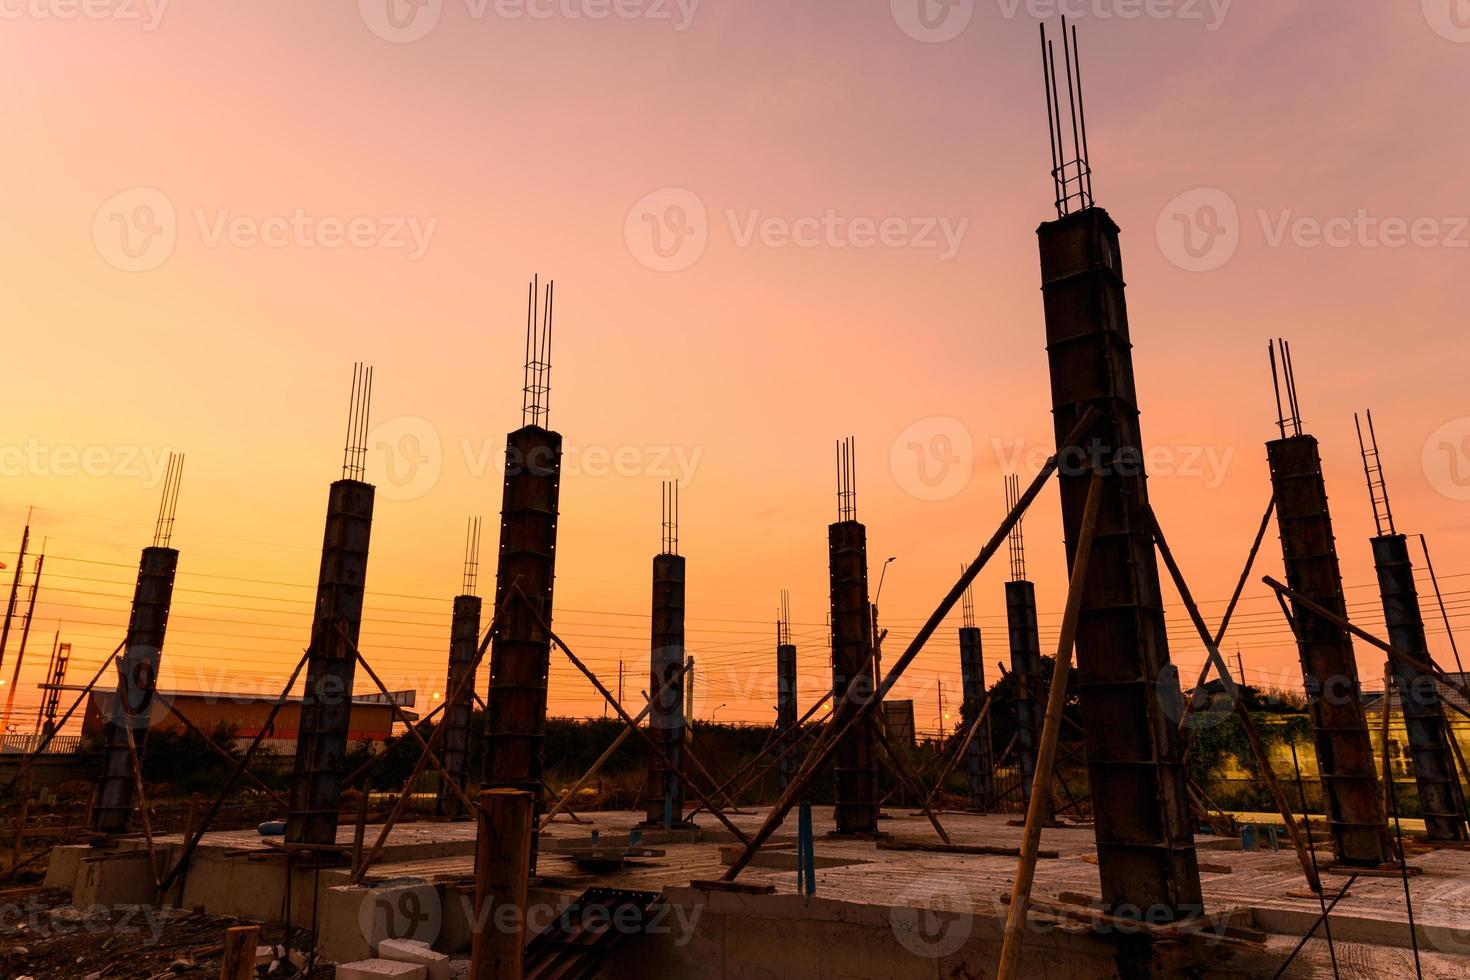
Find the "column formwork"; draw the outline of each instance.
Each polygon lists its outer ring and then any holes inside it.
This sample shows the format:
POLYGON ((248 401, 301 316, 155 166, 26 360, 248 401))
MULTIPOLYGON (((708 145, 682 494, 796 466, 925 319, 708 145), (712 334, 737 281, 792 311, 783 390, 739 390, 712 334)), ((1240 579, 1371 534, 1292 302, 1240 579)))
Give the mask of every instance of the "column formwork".
MULTIPOLYGON (((1434 678, 1392 657, 1389 662, 1398 694, 1428 839, 1460 843, 1467 840, 1465 801, 1449 739, 1453 737, 1434 678)), ((1432 664, 1406 536, 1394 533, 1377 536, 1371 541, 1390 644, 1426 665, 1432 664)), ((1392 708, 1386 691, 1384 710, 1392 708)))
MULTIPOLYGON (((551 623, 563 437, 538 425, 527 425, 508 435, 494 607, 502 612, 501 626, 492 638, 483 789, 514 789, 533 793, 537 819, 545 808, 542 783, 551 640, 548 627, 551 623), (529 602, 511 598, 518 587, 529 602)), ((533 828, 530 865, 535 868, 540 833, 533 828)))
POLYGON ((355 648, 359 642, 375 492, 374 486, 354 479, 342 479, 330 486, 326 521, 293 770, 290 779, 286 839, 288 843, 324 846, 336 844, 340 800, 349 740, 351 707, 356 664, 355 648))
MULTIPOLYGON (((1351 638, 1343 627, 1294 603, 1293 619, 1334 852, 1340 864, 1375 868, 1393 859, 1351 638)), ((1309 435, 1294 435, 1266 444, 1288 586, 1345 620, 1346 606, 1317 440, 1309 435)))
MULTIPOLYGON (((663 754, 651 751, 645 791, 645 823, 651 826, 673 827, 687 825, 683 817, 685 793, 683 768, 688 730, 685 708, 685 678, 681 677, 654 699, 648 722, 650 732, 663 754), (671 769, 665 756, 674 763, 671 769)), ((652 696, 679 673, 685 658, 686 560, 675 553, 654 556, 652 574, 652 606, 649 692, 652 696)))
POLYGON ((1147 511, 1148 499, 1118 227, 1101 207, 1085 207, 1038 228, 1055 433, 1059 446, 1090 407, 1102 413, 1086 451, 1064 457, 1058 478, 1069 569, 1074 561, 1087 497, 1094 473, 1101 475, 1101 502, 1091 558, 1084 575, 1076 639, 1076 678, 1083 724, 1103 901, 1108 910, 1166 921, 1200 913, 1203 903, 1187 798, 1183 743, 1176 725, 1183 706, 1177 673, 1170 660, 1155 549, 1147 511))
MULTIPOLYGON (((462 690, 462 696, 445 706, 443 723, 446 727, 442 748, 441 760, 450 778, 468 793, 472 789, 466 785, 469 774, 470 731, 474 699, 474 681, 469 676, 474 668, 478 648, 482 611, 482 598, 474 595, 461 595, 454 598, 445 698, 454 699, 454 692, 462 690)), ((441 781, 437 803, 439 814, 446 816, 465 816, 461 800, 441 781)))
MULTIPOLYGON (((965 731, 975 724, 988 700, 984 669, 982 637, 979 627, 960 627, 959 642, 963 693, 961 711, 965 731)), ((964 763, 971 810, 982 811, 989 807, 994 796, 993 755, 989 720, 988 716, 968 741, 964 763)))
POLYGON ((798 717, 797 692, 797 649, 794 644, 782 643, 777 645, 777 737, 778 745, 775 751, 779 758, 777 767, 779 790, 784 792, 795 772, 796 760, 792 757, 796 754, 786 752, 799 735, 796 729, 798 717))
MULTIPOLYGON (((854 678, 864 678, 853 690, 849 710, 867 702, 874 693, 871 620, 867 584, 866 526, 853 519, 829 525, 829 556, 834 706, 845 696, 854 678)), ((873 720, 870 715, 867 723, 857 727, 842 743, 834 756, 836 835, 872 835, 878 833, 878 795, 873 720)))
MULTIPOLYGON (((1042 693, 1039 631, 1034 584, 1026 579, 1006 582, 1005 589, 1011 670, 1015 686, 1016 755, 1020 786, 1020 797, 1023 805, 1029 806, 1036 769, 1036 755, 1040 724, 1038 700, 1042 693)), ((1053 816, 1049 806, 1043 816, 1049 821, 1053 816)))
POLYGON ((121 671, 103 735, 105 750, 92 821, 92 830, 116 835, 127 832, 136 802, 132 756, 128 742, 129 731, 139 756, 143 753, 154 710, 154 700, 179 556, 176 549, 154 546, 142 551, 121 666, 121 671))

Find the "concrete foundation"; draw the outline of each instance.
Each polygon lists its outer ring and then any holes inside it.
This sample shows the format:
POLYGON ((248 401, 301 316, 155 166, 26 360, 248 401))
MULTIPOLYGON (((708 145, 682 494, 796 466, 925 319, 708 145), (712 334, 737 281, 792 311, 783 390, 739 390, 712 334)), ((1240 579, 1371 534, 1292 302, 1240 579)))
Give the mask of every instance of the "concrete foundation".
MULTIPOLYGON (((543 840, 542 866, 530 892, 529 924, 538 931, 590 886, 661 892, 667 906, 646 933, 624 938, 599 976, 695 978, 962 978, 993 976, 1015 856, 906 850, 907 842, 934 842, 924 817, 897 813, 886 826, 894 838, 884 843, 824 836, 832 824, 821 815, 816 838, 817 894, 809 898, 795 893, 794 816, 739 879, 743 885, 773 888, 772 894, 730 894, 690 884, 719 877, 732 854, 732 836, 722 829, 670 834, 647 832, 641 841, 664 853, 604 874, 582 872, 566 852, 588 843, 593 828, 604 843, 627 838, 641 812, 585 813, 591 827, 560 822, 543 840)), ((461 959, 468 955, 472 927, 473 824, 441 823, 400 825, 362 887, 348 886, 346 868, 293 868, 289 873, 290 918, 299 927, 319 929, 322 954, 338 964, 385 957, 384 940, 403 939, 461 959)), ((1152 976, 1270 977, 1319 913, 1291 851, 1243 851, 1213 848, 1201 882, 1214 927, 1260 929, 1262 943, 1171 942, 1150 950, 1152 976)), ((251 831, 207 834, 184 884, 168 903, 280 922, 288 900, 286 856, 251 831)), ((1426 977, 1463 977, 1470 969, 1470 890, 1470 851, 1445 849, 1412 855, 1416 930, 1426 977)), ((1412 975, 1402 883, 1391 877, 1360 879, 1332 915, 1339 958, 1362 976, 1412 975)), ((1140 937, 1121 928, 1095 929, 1033 911, 1023 959, 1023 976, 1080 978, 1130 976, 1140 937)), ((107 847, 65 846, 54 853, 46 884, 70 890, 77 908, 153 903, 146 857, 123 857, 147 849, 143 841, 126 837, 107 847)), ((1089 827, 1045 829, 1041 847, 1057 855, 1039 862, 1034 893, 1039 902, 1061 906, 1101 898, 1100 877, 1089 827)), ((1022 832, 998 816, 946 812, 944 822, 958 845, 1018 846, 1022 832)), ((1326 966, 1326 944, 1314 939, 1286 976, 1317 977, 1326 966)), ((161 862, 177 855, 179 837, 160 838, 161 862)), ((766 815, 757 811, 731 817, 749 831, 766 815)), ((1201 846, 1231 843, 1223 839, 1202 839, 1201 846)))

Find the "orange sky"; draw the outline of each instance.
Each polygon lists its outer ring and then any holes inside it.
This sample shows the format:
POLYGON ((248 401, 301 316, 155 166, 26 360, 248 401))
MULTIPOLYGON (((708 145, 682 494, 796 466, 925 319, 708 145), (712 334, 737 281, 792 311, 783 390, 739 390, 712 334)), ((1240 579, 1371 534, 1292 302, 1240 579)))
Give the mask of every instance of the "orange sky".
MULTIPOLYGON (((857 436, 859 515, 869 526, 873 575, 895 554, 881 598, 891 660, 1002 515, 1002 474, 1048 448, 1050 417, 1034 230, 1051 212, 1035 21, 1056 3, 964 0, 917 20, 915 1, 631 0, 600 20, 598 0, 444 0, 386 15, 384 4, 101 4, 113 16, 65 18, 66 0, 33 0, 4 7, 0 89, 9 138, 0 178, 12 190, 0 239, 7 330, 6 431, 0 442, 0 549, 13 552, 28 505, 49 557, 18 701, 28 731, 55 623, 75 645, 73 679, 82 681, 121 638, 138 550, 149 542, 166 450, 189 453, 174 543, 183 551, 163 683, 261 691, 281 682, 306 641, 327 485, 338 474, 352 361, 376 365, 375 443, 418 449, 427 460, 403 486, 380 478, 363 646, 390 685, 440 691, 467 515, 484 515, 489 586, 504 432, 519 424, 524 285, 533 272, 558 281, 552 421, 574 451, 563 487, 556 624, 589 663, 610 680, 623 656, 642 684, 660 479, 684 476, 682 549, 689 559, 689 648, 698 661, 699 716, 767 722, 774 702, 773 622, 779 589, 791 589, 805 704, 827 684, 825 527, 834 517, 833 440, 857 436)), ((1219 616, 1269 494, 1263 444, 1274 432, 1266 338, 1292 339, 1307 427, 1322 440, 1350 603, 1365 628, 1381 628, 1367 544, 1372 527, 1351 412, 1373 407, 1400 529, 1429 534, 1452 612, 1464 626, 1470 562, 1470 414, 1463 284, 1470 252, 1462 171, 1470 141, 1462 95, 1470 44, 1444 4, 1160 3, 1164 16, 1123 17, 1124 0, 1079 1, 1096 193, 1122 227, 1145 439, 1157 451, 1152 498, 1209 619, 1219 616)), ((1293 680, 1296 656, 1265 587, 1252 583, 1235 632, 1252 679, 1293 680)), ((1047 648, 1059 621, 1064 573, 1055 491, 1046 492, 1025 525, 1047 648)), ((958 701, 957 614, 915 664, 900 694, 916 697, 920 728, 935 726, 937 680, 958 701)), ((991 679, 1005 651, 1000 561, 976 585, 991 679)), ((553 668, 553 712, 601 713, 592 688, 559 661, 553 668)), ((1170 610, 1175 660, 1192 671, 1204 658, 1176 604, 1170 610)), ((1382 675, 1378 653, 1359 649, 1367 683, 1382 675)), ((1273 527, 1260 573, 1281 568, 1273 527)))

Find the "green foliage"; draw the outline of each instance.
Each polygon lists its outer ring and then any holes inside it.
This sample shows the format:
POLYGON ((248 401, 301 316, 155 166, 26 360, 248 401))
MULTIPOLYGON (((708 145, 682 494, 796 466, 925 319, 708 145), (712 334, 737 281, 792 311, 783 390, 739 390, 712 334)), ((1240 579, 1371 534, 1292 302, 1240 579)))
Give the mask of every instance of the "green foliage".
MULTIPOLYGON (((167 784, 182 793, 218 791, 229 777, 232 766, 191 733, 167 729, 149 732, 142 760, 142 774, 145 782, 167 784)), ((211 742, 237 760, 241 754, 236 749, 237 729, 221 725, 208 735, 211 742)))
MULTIPOLYGON (((1018 731, 1016 704, 1018 685, 1017 679, 1006 662, 1005 672, 989 689, 989 696, 993 702, 988 719, 992 727, 994 751, 998 754, 1004 751, 1018 731)), ((1074 724, 1064 724, 1060 736, 1064 746, 1079 740, 1081 725, 1081 714, 1077 691, 1077 675, 1075 669, 1067 674, 1068 689, 1063 715, 1074 724)), ((1040 660, 1041 689, 1028 691, 1038 720, 1044 712, 1055 662, 1054 658, 1043 655, 1040 660)))
MULTIPOLYGON (((1261 775, 1240 717, 1232 708, 1224 694, 1212 691, 1212 697, 1201 705, 1191 717, 1190 726, 1192 739, 1189 760, 1192 776, 1204 787, 1224 776, 1231 762, 1260 781, 1261 775)), ((1242 686, 1242 693, 1257 732, 1269 757, 1273 745, 1310 743, 1312 734, 1310 720, 1303 714, 1286 714, 1276 702, 1264 697, 1254 687, 1242 686)))

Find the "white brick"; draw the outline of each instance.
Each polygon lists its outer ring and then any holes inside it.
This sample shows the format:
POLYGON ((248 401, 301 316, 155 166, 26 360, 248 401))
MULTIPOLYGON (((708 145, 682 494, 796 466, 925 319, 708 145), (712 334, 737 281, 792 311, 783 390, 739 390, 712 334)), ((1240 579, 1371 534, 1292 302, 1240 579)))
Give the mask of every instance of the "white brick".
POLYGON ((422 965, 379 959, 371 959, 337 965, 335 973, 336 980, 427 980, 427 969, 422 965))
POLYGON ((379 943, 377 952, 380 958, 401 962, 426 966, 428 980, 450 980, 450 958, 444 954, 434 951, 427 943, 404 939, 386 939, 379 943))

